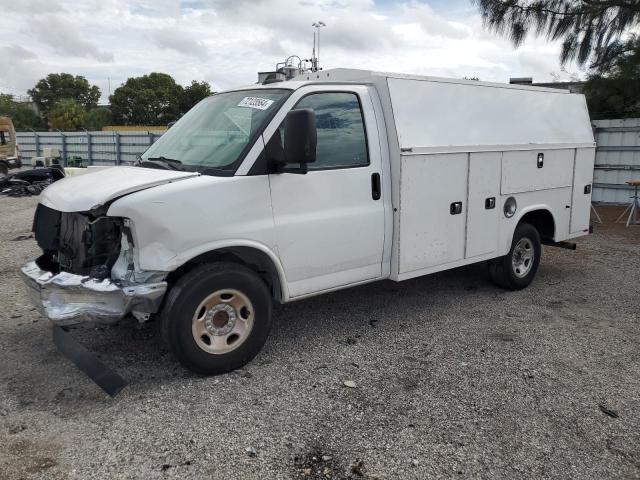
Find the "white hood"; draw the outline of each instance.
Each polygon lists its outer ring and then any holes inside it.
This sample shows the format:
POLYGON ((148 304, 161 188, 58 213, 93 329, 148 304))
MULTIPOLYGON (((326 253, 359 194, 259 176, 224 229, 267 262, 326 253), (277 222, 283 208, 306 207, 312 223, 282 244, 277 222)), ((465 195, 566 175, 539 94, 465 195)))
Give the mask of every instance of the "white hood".
POLYGON ((40 201, 43 205, 62 212, 70 212, 87 211, 103 205, 111 200, 133 192, 163 184, 198 176, 198 172, 189 172, 122 166, 105 169, 81 175, 67 177, 52 184, 42 192, 40 201))

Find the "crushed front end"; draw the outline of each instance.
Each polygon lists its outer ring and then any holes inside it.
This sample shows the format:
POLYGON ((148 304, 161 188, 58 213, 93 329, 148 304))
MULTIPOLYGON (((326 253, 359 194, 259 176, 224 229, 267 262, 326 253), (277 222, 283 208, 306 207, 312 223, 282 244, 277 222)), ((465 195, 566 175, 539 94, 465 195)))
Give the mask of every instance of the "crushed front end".
POLYGON ((87 212, 60 212, 39 203, 36 211, 33 228, 35 238, 43 253, 40 257, 21 268, 23 278, 38 309, 54 323, 60 325, 67 325, 88 321, 96 323, 114 323, 131 312, 142 322, 158 311, 167 288, 164 272, 140 272, 135 269, 134 248, 130 225, 127 219, 106 216, 106 211, 98 209, 87 212))

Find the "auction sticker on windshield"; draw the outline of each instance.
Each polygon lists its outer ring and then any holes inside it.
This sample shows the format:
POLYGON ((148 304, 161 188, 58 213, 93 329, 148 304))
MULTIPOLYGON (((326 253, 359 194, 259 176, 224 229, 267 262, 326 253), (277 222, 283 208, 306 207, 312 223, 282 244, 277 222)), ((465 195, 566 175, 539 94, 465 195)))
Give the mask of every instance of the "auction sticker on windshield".
POLYGON ((265 110, 269 108, 274 102, 273 100, 263 98, 255 97, 244 97, 238 105, 240 107, 247 107, 261 110, 265 110))

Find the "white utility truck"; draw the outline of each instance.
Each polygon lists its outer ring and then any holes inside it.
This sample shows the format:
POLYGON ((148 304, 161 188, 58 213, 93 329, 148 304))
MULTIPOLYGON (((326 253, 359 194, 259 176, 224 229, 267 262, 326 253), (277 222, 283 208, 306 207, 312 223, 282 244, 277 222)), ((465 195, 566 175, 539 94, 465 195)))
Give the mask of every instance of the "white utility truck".
POLYGON ((584 97, 561 90, 343 69, 301 74, 291 80, 254 85, 210 96, 193 108, 144 153, 136 166, 116 167, 58 181, 44 191, 34 219, 35 237, 44 254, 21 269, 41 311, 55 324, 64 325, 85 321, 113 323, 130 313, 143 322, 156 315, 171 351, 183 365, 196 372, 212 374, 236 369, 252 359, 264 344, 271 325, 271 303, 291 301, 381 279, 398 281, 487 260, 490 278, 504 289, 524 289, 534 279, 541 257, 541 243, 567 246, 566 240, 588 234, 594 157, 594 141, 584 97))

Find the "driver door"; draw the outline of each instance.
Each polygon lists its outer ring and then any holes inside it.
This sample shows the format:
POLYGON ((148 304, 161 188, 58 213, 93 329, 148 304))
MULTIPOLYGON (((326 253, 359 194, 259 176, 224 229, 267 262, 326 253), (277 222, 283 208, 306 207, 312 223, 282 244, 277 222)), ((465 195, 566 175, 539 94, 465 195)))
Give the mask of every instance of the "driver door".
MULTIPOLYGON (((384 237, 384 204, 381 198, 381 157, 373 106, 367 88, 363 86, 325 86, 306 87, 295 92, 287 103, 294 108, 311 108, 316 112, 317 130, 316 162, 308 165, 308 174, 282 173, 269 175, 272 205, 276 232, 277 250, 285 271, 290 297, 297 297, 374 279, 381 278, 384 237)), ((283 135, 279 129, 272 132, 265 131, 265 142, 270 140, 272 135, 283 135)), ((283 116, 288 109, 285 104, 283 116)))

